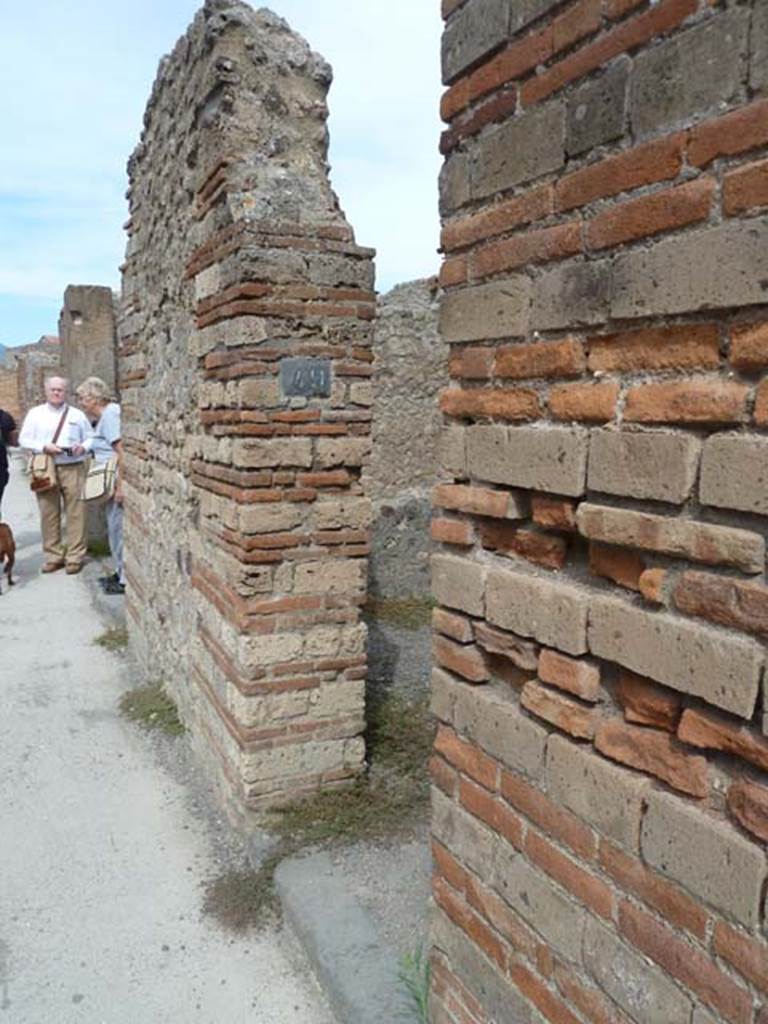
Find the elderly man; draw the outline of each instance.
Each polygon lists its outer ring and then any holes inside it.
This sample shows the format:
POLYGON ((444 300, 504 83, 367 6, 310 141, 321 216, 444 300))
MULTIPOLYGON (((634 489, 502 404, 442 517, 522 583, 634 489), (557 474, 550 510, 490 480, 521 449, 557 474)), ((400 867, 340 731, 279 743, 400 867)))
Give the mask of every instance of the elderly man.
POLYGON ((41 572, 51 573, 65 566, 67 574, 76 574, 81 570, 86 554, 86 509, 81 497, 86 471, 86 442, 93 436, 93 430, 82 410, 68 404, 68 380, 55 376, 46 379, 44 385, 46 402, 31 409, 25 418, 19 437, 20 446, 35 453, 47 453, 54 457, 58 486, 49 490, 36 492, 39 508, 44 552, 46 560, 41 572), (65 546, 62 542, 62 511, 65 518, 65 546))
POLYGON ((104 580, 104 589, 109 594, 125 594, 125 580, 123 564, 123 509, 121 415, 120 406, 112 400, 109 386, 100 378, 91 376, 75 389, 80 406, 94 426, 94 436, 84 444, 91 453, 96 463, 114 461, 116 468, 116 481, 114 493, 105 506, 109 545, 115 569, 114 575, 104 580))

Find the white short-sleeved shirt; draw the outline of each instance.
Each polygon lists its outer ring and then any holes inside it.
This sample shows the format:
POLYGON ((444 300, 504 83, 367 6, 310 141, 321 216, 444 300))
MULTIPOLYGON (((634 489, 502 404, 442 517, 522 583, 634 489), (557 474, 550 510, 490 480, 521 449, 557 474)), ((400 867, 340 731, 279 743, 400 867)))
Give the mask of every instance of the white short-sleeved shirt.
MULTIPOLYGON (((57 430, 64 410, 63 406, 57 408, 45 403, 30 409, 25 418, 20 434, 19 443, 22 448, 37 453, 42 452, 45 445, 52 442, 53 437, 57 430)), ((66 416, 56 443, 62 449, 83 445, 86 449, 93 432, 91 425, 82 411, 72 405, 67 405, 66 416)), ((64 465, 83 461, 86 455, 67 455, 63 453, 55 456, 55 463, 64 465)))
POLYGON ((104 409, 94 429, 94 435, 87 447, 91 450, 96 462, 106 462, 116 454, 113 447, 115 442, 120 441, 121 437, 120 407, 116 402, 111 402, 104 409))

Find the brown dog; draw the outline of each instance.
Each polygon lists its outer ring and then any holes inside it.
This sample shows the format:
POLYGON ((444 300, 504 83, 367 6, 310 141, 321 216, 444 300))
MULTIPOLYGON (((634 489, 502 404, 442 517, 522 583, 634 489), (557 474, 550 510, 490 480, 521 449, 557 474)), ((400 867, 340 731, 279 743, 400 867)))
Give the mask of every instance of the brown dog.
MULTIPOLYGON (((15 543, 12 531, 9 525, 5 523, 0 523, 0 567, 5 562, 5 572, 7 576, 9 585, 13 585, 12 572, 15 560, 15 543)), ((3 591, 0 586, 0 593, 3 591)))

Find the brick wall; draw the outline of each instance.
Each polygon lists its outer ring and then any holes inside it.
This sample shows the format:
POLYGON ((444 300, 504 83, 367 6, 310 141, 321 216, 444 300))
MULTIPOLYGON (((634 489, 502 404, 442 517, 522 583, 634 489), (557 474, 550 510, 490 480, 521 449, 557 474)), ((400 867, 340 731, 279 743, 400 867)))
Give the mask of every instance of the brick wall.
POLYGON ((441 331, 452 347, 450 387, 444 392, 443 479, 434 499, 446 542, 434 561, 434 702, 440 725, 433 761, 435 881, 433 1020, 438 1024, 543 1021, 654 1024, 763 1024, 768 1018, 766 903, 768 820, 768 705, 764 677, 768 608, 765 566, 768 460, 768 3, 750 2, 607 0, 443 0, 444 136, 441 331))
POLYGON ((364 601, 370 506, 360 481, 369 450, 373 252, 357 246, 327 178, 326 96, 331 77, 330 67, 276 16, 229 0, 209 0, 158 72, 141 141, 130 162, 130 222, 120 327, 120 378, 125 414, 128 609, 132 643, 146 676, 163 678, 178 701, 200 753, 219 779, 234 812, 279 803, 323 785, 344 784, 361 770, 366 637, 358 609, 364 601), (290 358, 313 359, 302 371, 328 371, 327 382, 303 398, 290 358))
POLYGON ((18 374, 15 366, 10 366, 7 368, 0 368, 0 408, 8 412, 20 423, 21 409, 18 382, 18 374))
POLYGON ((117 383, 116 376, 117 351, 114 300, 110 287, 93 285, 70 285, 66 288, 59 320, 59 333, 64 371, 75 389, 86 377, 95 375, 101 378, 116 392, 117 383))

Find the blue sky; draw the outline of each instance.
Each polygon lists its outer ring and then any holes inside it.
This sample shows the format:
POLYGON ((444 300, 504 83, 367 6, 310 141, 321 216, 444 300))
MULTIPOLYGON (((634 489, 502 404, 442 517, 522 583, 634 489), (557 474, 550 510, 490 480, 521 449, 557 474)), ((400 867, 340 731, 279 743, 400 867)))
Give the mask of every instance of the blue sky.
MULTIPOLYGON (((201 4, 187 0, 135 0, 130 4, 108 0, 36 0, 33 18, 25 5, 3 5, 3 59, 0 63, 0 116, 4 134, 0 148, 0 345, 25 344, 55 330, 64 289, 68 283, 118 285, 118 267, 124 255, 125 163, 139 136, 142 115, 160 57, 170 50, 201 4)), ((437 199, 440 18, 438 0, 275 0, 267 6, 288 20, 334 67, 334 83, 329 97, 332 181, 359 243, 377 247, 377 286, 382 292, 396 283, 436 272, 438 235, 437 199)))

